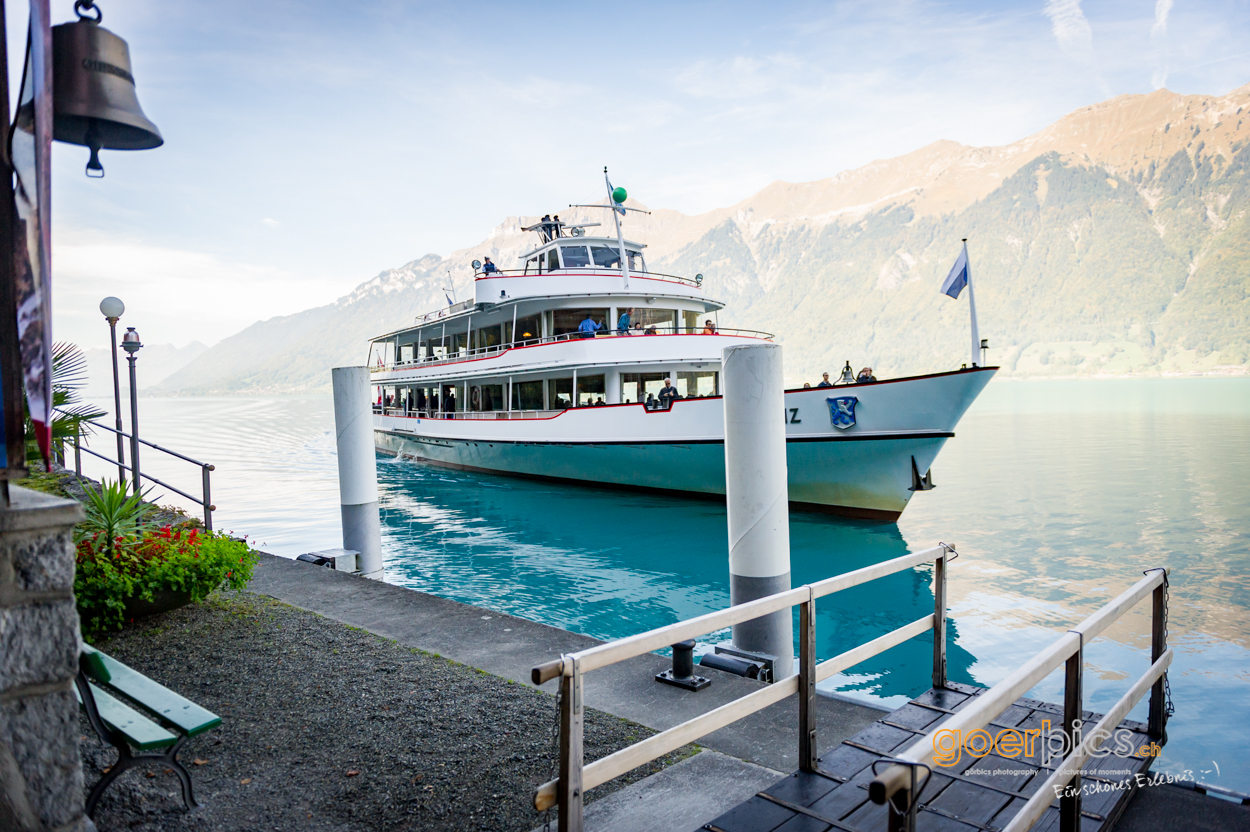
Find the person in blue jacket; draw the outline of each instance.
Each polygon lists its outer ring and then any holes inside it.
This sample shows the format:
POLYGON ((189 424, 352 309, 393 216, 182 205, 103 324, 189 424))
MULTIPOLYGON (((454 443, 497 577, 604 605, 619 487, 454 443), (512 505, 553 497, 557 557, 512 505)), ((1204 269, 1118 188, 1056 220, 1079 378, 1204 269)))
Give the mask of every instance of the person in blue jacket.
POLYGON ((631 308, 626 310, 619 316, 617 328, 618 332, 624 334, 628 334, 631 326, 632 314, 635 309, 631 308))
POLYGON ((597 332, 604 327, 594 320, 590 312, 588 313, 586 319, 582 321, 578 328, 582 338, 593 338, 597 332))

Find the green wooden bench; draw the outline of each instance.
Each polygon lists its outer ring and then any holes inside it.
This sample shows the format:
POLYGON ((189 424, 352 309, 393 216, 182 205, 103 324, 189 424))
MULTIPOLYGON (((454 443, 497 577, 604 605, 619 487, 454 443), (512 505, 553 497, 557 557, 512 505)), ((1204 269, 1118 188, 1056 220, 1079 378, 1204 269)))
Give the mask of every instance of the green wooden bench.
POLYGON ((80 658, 76 686, 79 701, 93 728, 101 739, 119 749, 118 760, 92 789, 86 804, 87 816, 93 816, 96 804, 110 783, 128 769, 144 763, 159 762, 169 766, 178 776, 187 810, 196 805, 189 772, 177 759, 177 753, 188 739, 221 725, 221 718, 96 649, 84 644, 80 658), (154 754, 138 754, 146 751, 160 751, 154 754))

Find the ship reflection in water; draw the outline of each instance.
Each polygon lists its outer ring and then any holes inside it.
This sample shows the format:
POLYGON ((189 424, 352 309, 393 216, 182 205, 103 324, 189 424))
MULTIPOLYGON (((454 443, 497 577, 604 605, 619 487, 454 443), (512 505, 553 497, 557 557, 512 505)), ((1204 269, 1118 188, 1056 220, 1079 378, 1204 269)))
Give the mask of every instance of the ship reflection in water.
MULTIPOLYGON (((729 599, 725 508, 717 503, 446 470, 419 463, 378 457, 388 581, 603 639, 622 637, 726 607, 729 599)), ((820 659, 828 658, 933 612, 930 567, 897 574, 818 600, 817 647, 820 659)), ((792 582, 798 586, 912 552, 896 525, 850 521, 812 514, 791 513, 792 582)), ((932 640, 928 635, 911 640, 821 684, 821 690, 839 690, 888 704, 928 688, 932 665, 932 640)), ((955 681, 973 683, 968 670, 974 658, 957 644, 958 621, 951 617, 952 642, 948 652, 948 676, 955 681)), ((728 641, 728 630, 701 638, 701 645, 728 641)))

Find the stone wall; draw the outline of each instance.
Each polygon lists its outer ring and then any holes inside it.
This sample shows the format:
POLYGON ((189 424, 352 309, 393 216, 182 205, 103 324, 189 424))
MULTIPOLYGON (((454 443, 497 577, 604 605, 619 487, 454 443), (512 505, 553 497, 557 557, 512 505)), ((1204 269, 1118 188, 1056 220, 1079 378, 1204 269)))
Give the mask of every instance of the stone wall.
POLYGON ((76 502, 11 486, 12 506, 0 509, 0 830, 18 832, 88 832, 95 827, 83 812, 83 778, 77 740, 79 735, 78 706, 73 687, 80 642, 80 628, 72 592, 75 563, 71 529, 82 517, 82 507, 76 502))

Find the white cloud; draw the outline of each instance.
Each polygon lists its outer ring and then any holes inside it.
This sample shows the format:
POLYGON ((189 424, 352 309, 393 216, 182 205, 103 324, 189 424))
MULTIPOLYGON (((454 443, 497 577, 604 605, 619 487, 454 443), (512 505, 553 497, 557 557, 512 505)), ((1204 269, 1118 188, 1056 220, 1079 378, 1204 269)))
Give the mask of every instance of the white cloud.
POLYGON ((210 345, 260 319, 296 312, 337 299, 351 282, 308 279, 286 270, 243 263, 231 263, 211 253, 152 246, 140 241, 122 240, 61 229, 53 251, 55 339, 72 341, 86 348, 105 345, 108 331, 98 310, 99 300, 108 294, 122 298, 126 305, 123 325, 136 327, 146 342, 182 345, 198 340, 210 345))
POLYGON ((264 218, 260 221, 264 224, 272 228, 277 228, 280 224, 280 222, 274 219, 270 218, 264 218))
POLYGON ((1158 62, 1152 74, 1152 84, 1155 89, 1163 88, 1166 84, 1169 70, 1168 65, 1167 24, 1169 14, 1173 6, 1173 0, 1156 0, 1155 13, 1155 20, 1150 33, 1152 42, 1159 44, 1159 51, 1158 62))
POLYGON ((1081 7, 1080 0, 1048 0, 1044 12, 1051 20, 1053 33, 1061 48, 1071 51, 1087 51, 1092 49, 1092 29, 1081 7))

